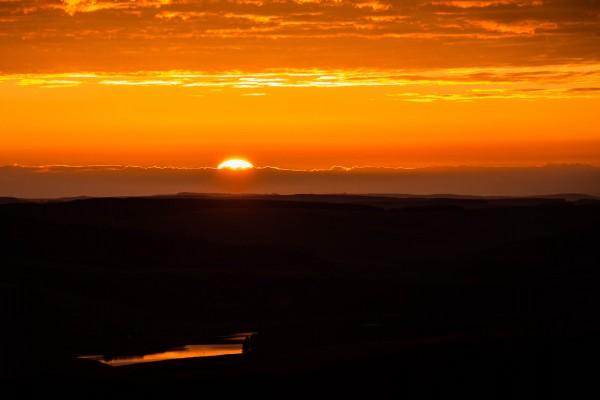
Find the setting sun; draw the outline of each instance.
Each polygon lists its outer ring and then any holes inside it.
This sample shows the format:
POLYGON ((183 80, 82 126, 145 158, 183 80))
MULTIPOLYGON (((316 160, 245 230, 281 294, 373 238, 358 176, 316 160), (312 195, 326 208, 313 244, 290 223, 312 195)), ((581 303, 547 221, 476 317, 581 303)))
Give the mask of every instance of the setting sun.
POLYGON ((255 166, 251 163, 245 160, 239 159, 229 159, 219 164, 218 169, 243 170, 250 169, 254 167, 255 166))

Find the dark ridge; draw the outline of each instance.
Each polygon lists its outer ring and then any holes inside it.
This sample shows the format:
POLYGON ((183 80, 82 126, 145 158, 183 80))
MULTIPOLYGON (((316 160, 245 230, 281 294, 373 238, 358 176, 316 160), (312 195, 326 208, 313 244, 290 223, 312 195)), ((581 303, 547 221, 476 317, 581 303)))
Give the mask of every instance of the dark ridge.
POLYGON ((21 199, 12 197, 0 197, 0 205, 6 204, 23 203, 28 202, 28 200, 21 199))
POLYGON ((46 392, 52 388, 81 399, 91 392, 102 398, 126 397, 132 389, 138 397, 181 389, 205 390, 219 386, 249 397, 271 387, 279 396, 291 387, 322 394, 319 383, 335 394, 381 388, 409 398, 439 398, 452 394, 473 398, 527 398, 564 394, 595 382, 585 360, 594 361, 597 353, 600 256, 596 246, 600 235, 600 201, 588 198, 570 202, 560 198, 407 198, 360 196, 185 195, 147 198, 99 198, 52 202, 10 203, 0 205, 0 242, 4 245, 0 267, 0 315, 3 324, 0 353, 0 383, 11 381, 22 391, 35 379, 46 392), (81 354, 119 355, 152 353, 187 344, 206 343, 234 332, 257 332, 245 347, 252 350, 241 356, 168 361, 113 369, 73 357, 81 354))

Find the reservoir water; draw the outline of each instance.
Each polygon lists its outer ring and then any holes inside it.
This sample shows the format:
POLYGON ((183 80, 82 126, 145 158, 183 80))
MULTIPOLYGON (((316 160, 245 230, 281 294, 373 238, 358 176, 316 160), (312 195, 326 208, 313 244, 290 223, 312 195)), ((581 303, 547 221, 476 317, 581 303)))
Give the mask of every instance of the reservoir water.
POLYGON ((165 351, 141 355, 113 356, 110 357, 102 355, 86 355, 80 356, 77 358, 94 360, 112 366, 121 366, 169 360, 190 358, 209 357, 242 354, 243 350, 243 341, 253 333, 244 332, 224 337, 220 339, 219 343, 205 344, 194 344, 186 345, 170 349, 165 351))

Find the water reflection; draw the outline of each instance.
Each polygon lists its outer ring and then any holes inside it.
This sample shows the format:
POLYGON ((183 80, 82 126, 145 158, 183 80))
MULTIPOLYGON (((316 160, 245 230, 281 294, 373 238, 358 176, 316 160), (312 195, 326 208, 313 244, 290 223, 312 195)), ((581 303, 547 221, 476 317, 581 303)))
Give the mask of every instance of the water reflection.
POLYGON ((210 357, 228 355, 242 354, 243 350, 243 343, 246 338, 252 334, 252 332, 239 333, 221 338, 224 343, 212 344, 201 344, 187 345, 161 352, 142 355, 109 357, 101 355, 90 355, 80 356, 77 358, 93 360, 112 366, 120 366, 161 361, 179 359, 203 357, 210 357))

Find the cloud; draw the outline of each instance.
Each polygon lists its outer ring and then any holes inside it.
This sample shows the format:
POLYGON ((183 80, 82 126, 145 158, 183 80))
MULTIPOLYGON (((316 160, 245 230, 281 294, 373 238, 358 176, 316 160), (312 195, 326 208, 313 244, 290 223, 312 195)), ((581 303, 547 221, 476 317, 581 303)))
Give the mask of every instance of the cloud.
POLYGON ((599 61, 600 49, 597 45, 597 33, 600 29, 600 3, 562 0, 429 1, 425 0, 394 1, 390 0, 214 0, 210 1, 190 0, 25 0, 0 2, 0 55, 10 52, 11 57, 0 57, 0 71, 24 72, 35 67, 39 72, 63 70, 129 70, 162 69, 167 62, 179 69, 200 69, 209 65, 217 69, 225 69, 265 66, 286 68, 306 66, 335 68, 386 66, 453 66, 560 63, 578 60, 599 61))
POLYGON ((530 20, 520 21, 512 23, 500 23, 495 21, 485 20, 474 20, 469 23, 488 31, 503 33, 510 33, 520 35, 534 35, 541 31, 550 31, 558 29, 558 24, 551 22, 530 20))
POLYGON ((477 0, 448 0, 446 1, 432 1, 431 4, 439 6, 440 5, 452 8, 468 9, 471 8, 484 8, 502 6, 515 6, 519 7, 536 6, 542 6, 545 2, 542 0, 483 0, 485 1, 477 0))
POLYGON ((124 79, 120 80, 105 79, 99 81, 98 84, 102 85, 125 86, 178 86, 182 85, 183 81, 179 80, 162 80, 158 79, 140 80, 128 80, 124 79))
POLYGON ((69 79, 71 80, 63 79, 43 79, 33 77, 31 78, 23 78, 18 80, 17 84, 20 86, 38 86, 44 88, 50 88, 48 89, 57 88, 73 87, 81 85, 81 81, 77 80, 69 79))
POLYGON ((104 10, 132 10, 148 8, 159 8, 163 6, 171 4, 171 0, 135 0, 127 1, 95 0, 63 0, 61 5, 57 6, 57 8, 61 8, 68 14, 72 16, 78 13, 89 13, 104 10))
POLYGON ((379 96, 391 99, 413 102, 511 100, 568 99, 585 99, 600 98, 600 92, 594 89, 600 86, 600 64, 567 64, 563 65, 546 65, 534 67, 496 67, 402 70, 327 70, 305 69, 279 70, 260 72, 153 71, 124 74, 95 73, 91 74, 26 74, 0 75, 0 87, 14 85, 25 88, 32 87, 58 89, 79 86, 106 86, 115 88, 124 87, 161 87, 187 94, 193 89, 197 90, 194 95, 207 94, 213 90, 240 91, 242 96, 264 96, 268 94, 277 94, 278 90, 287 91, 303 88, 318 89, 369 88, 380 88, 379 96))

